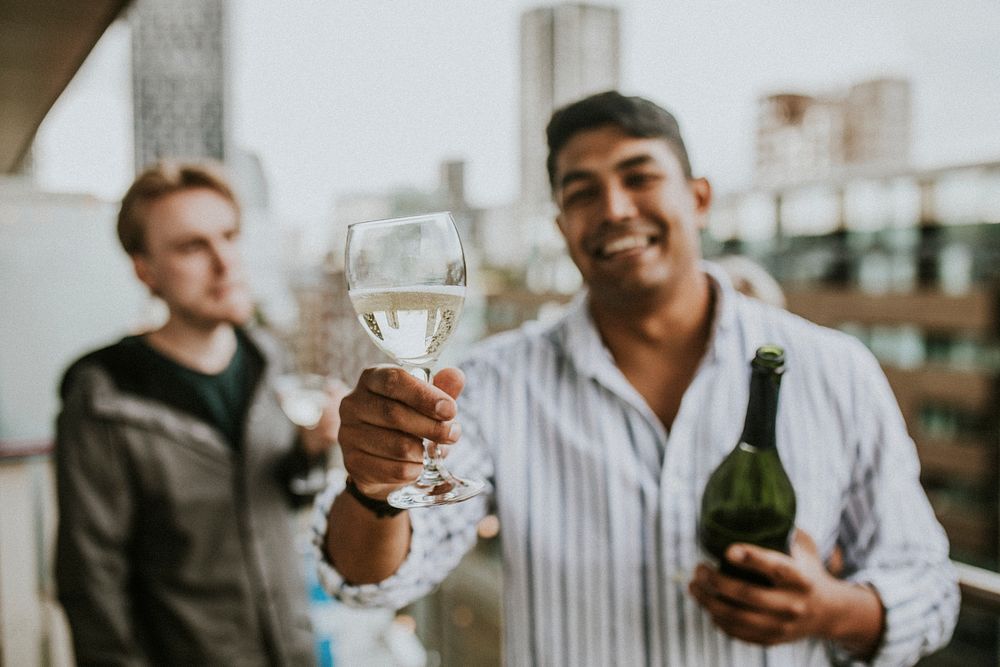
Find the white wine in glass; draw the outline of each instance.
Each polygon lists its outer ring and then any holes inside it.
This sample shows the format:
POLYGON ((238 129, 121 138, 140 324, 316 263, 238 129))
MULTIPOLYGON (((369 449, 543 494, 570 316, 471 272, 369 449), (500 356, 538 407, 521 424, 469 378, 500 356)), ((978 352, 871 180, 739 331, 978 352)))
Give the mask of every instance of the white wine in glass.
POLYGON ((364 327, 379 347, 401 364, 419 366, 435 362, 441 347, 453 331, 463 305, 465 288, 461 286, 428 286, 420 288, 360 289, 350 292, 351 299, 364 327))
POLYGON ((296 425, 310 430, 317 426, 322 416, 323 411, 330 399, 329 395, 326 389, 327 377, 318 374, 294 373, 287 373, 279 376, 276 380, 275 385, 280 407, 291 422, 296 425))
MULTIPOLYGON (((361 324, 376 345, 414 376, 428 382, 443 345, 456 327, 465 296, 465 262, 460 239, 450 214, 443 212, 411 217, 356 223, 349 227, 345 262, 348 293, 361 324)), ((477 495, 485 487, 482 481, 460 479, 448 472, 441 460, 436 442, 424 441, 424 470, 416 481, 389 494, 387 500, 393 507, 408 508, 454 503, 477 495)))
MULTIPOLYGON (((329 391, 332 383, 338 383, 323 375, 307 373, 284 373, 275 379, 275 388, 279 404, 286 417, 295 425, 310 430, 317 427, 327 406, 331 399, 329 391)), ((301 495, 311 494, 322 488, 325 478, 325 469, 313 466, 304 474, 293 477, 290 481, 290 486, 293 493, 301 495)))

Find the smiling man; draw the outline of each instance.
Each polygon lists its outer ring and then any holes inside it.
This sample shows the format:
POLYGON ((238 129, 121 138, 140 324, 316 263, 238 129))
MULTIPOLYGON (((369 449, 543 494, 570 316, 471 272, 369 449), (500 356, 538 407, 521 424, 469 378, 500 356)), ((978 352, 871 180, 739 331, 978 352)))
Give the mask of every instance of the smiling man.
POLYGON ((140 281, 167 305, 169 316, 162 328, 125 339, 83 357, 67 371, 62 387, 63 409, 58 419, 56 453, 59 511, 56 570, 59 596, 69 620, 79 665, 305 665, 314 662, 304 587, 292 527, 292 508, 311 499, 291 492, 292 480, 323 464, 339 425, 334 395, 316 429, 297 431, 283 416, 275 399, 274 380, 286 367, 282 352, 264 332, 247 325, 253 307, 239 252, 240 210, 229 184, 209 166, 166 162, 142 172, 122 200, 117 233, 140 281))
POLYGON ((918 458, 878 362, 857 341, 736 293, 722 271, 701 259, 699 236, 713 197, 708 180, 694 177, 674 116, 647 100, 608 91, 557 110, 548 126, 549 170, 560 230, 587 286, 561 320, 547 327, 532 326, 486 341, 460 368, 441 370, 430 387, 393 368, 367 369, 341 407, 340 439, 350 479, 325 491, 315 539, 327 558, 321 573, 331 591, 358 604, 404 605, 439 582, 474 542, 476 521, 486 512, 487 497, 443 508, 400 512, 384 504, 386 494, 419 474, 422 437, 453 445, 448 467, 458 474, 489 478, 503 529, 505 663, 512 665, 825 665, 852 658, 882 665, 909 664, 948 641, 957 617, 958 591, 945 537, 918 482, 918 458), (791 556, 741 544, 726 556, 775 582, 770 588, 746 584, 702 563, 695 536, 697 510, 707 477, 737 441, 745 414, 750 360, 765 342, 785 347, 787 362, 777 428, 778 446, 799 497, 797 530, 791 556), (835 577, 823 565, 836 553, 843 563, 835 577))

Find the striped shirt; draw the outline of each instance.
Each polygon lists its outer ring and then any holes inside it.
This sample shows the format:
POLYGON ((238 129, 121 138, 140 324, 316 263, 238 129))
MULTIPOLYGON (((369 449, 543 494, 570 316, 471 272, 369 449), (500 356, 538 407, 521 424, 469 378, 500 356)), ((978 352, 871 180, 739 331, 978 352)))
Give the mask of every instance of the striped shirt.
MULTIPOLYGON (((458 406, 464 435, 447 460, 455 473, 489 478, 501 523, 504 570, 505 663, 509 665, 798 665, 827 665, 844 659, 837 649, 817 639, 764 648, 727 637, 686 591, 690 575, 701 558, 694 533, 706 478, 740 438, 747 403, 751 357, 760 344, 777 343, 787 351, 777 424, 778 450, 799 497, 796 524, 813 536, 825 560, 839 543, 848 579, 873 585, 886 609, 886 629, 874 665, 910 664, 948 641, 957 616, 959 597, 945 536, 918 481, 918 460, 890 388, 874 357, 855 339, 737 294, 715 266, 705 263, 717 301, 709 346, 669 432, 613 362, 580 295, 560 321, 548 327, 534 325, 485 341, 463 366, 467 384, 458 406)), ((327 562, 321 565, 321 577, 329 590, 350 603, 399 607, 430 591, 475 543, 475 523, 486 511, 488 498, 480 497, 457 505, 410 511, 413 531, 409 555, 395 575, 378 584, 349 586, 327 562)), ((326 512, 343 483, 333 482, 318 503, 314 527, 317 546, 326 532, 326 512)))

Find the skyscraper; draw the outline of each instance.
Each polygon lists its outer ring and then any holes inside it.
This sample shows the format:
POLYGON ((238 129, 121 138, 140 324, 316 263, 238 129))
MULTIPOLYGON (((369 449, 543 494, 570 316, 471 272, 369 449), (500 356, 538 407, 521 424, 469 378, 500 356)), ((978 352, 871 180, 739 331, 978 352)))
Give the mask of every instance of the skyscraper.
POLYGON ((227 103, 225 0, 136 0, 130 14, 132 29, 132 51, 136 171, 160 158, 208 158, 224 161, 229 157, 227 103))
POLYGON ((792 93, 780 93, 758 99, 755 178, 755 184, 766 187, 801 181, 828 178, 844 165, 844 122, 843 103, 839 98, 815 97, 792 93))
POLYGON ((564 4, 556 6, 532 9, 521 15, 521 88, 520 92, 521 174, 521 202, 529 208, 549 202, 549 188, 545 165, 546 156, 545 127, 553 110, 582 96, 618 87, 620 74, 619 12, 616 8, 581 4, 564 4))
POLYGON ((912 98, 910 81, 893 77, 860 82, 850 87, 845 102, 845 149, 847 161, 852 164, 886 168, 905 168, 909 163, 912 140, 912 98))

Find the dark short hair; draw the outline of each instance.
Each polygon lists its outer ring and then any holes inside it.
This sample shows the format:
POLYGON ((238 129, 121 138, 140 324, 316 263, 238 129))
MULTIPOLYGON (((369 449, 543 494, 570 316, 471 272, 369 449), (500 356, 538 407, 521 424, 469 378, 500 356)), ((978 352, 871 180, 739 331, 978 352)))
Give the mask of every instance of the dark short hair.
POLYGON ((556 188, 556 162, 559 152, 577 133, 607 125, 615 125, 630 136, 640 138, 660 138, 666 141, 676 155, 687 178, 692 178, 692 169, 677 121, 672 114, 658 105, 644 98, 623 96, 618 91, 606 91, 582 99, 564 106, 554 112, 546 129, 548 148, 547 169, 553 193, 556 188))
POLYGON ((123 197, 117 221, 117 233, 122 246, 129 255, 145 253, 145 227, 148 207, 156 200, 179 191, 198 189, 210 189, 231 203, 239 216, 240 207, 231 185, 227 179, 221 166, 211 161, 193 162, 184 162, 164 160, 147 167, 137 177, 123 197))

